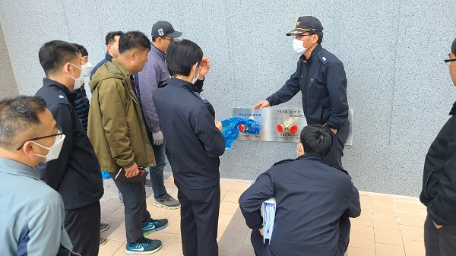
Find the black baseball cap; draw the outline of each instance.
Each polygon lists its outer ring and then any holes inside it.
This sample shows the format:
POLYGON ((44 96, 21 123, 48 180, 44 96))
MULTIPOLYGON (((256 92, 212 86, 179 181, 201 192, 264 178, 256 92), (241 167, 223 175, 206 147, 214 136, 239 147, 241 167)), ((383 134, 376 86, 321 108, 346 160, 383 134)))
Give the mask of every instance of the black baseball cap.
POLYGON ((289 36, 301 34, 305 32, 314 32, 314 33, 318 32, 322 32, 323 28, 321 22, 316 18, 312 16, 301 16, 303 17, 299 17, 296 23, 296 28, 285 35, 289 36))
POLYGON ((181 32, 177 31, 175 31, 173 27, 169 22, 165 21, 158 21, 152 26, 152 30, 151 34, 153 38, 154 36, 158 37, 169 36, 169 37, 176 38, 180 37, 182 34, 181 32))

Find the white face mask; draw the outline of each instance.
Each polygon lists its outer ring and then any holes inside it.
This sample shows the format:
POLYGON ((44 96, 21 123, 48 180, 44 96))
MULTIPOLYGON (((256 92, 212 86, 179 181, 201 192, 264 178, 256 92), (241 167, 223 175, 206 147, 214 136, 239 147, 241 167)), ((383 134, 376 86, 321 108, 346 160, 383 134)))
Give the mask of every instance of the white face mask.
POLYGON ((77 79, 75 79, 74 87, 73 90, 75 90, 81 88, 84 83, 84 77, 80 77, 77 79))
MULTIPOLYGON (((54 143, 50 148, 44 146, 40 144, 33 141, 30 141, 33 143, 45 149, 49 150, 48 154, 44 156, 44 155, 35 154, 38 156, 43 157, 46 159, 45 162, 49 162, 50 161, 58 158, 64 142, 65 136, 63 133, 62 135, 56 136, 54 143)), ((61 131, 58 131, 58 133, 61 133, 61 131)))
POLYGON ((293 41, 293 48, 295 52, 301 55, 305 53, 312 45, 312 44, 308 47, 306 48, 303 46, 305 42, 306 42, 312 38, 313 37, 308 37, 310 38, 305 41, 301 41, 301 40, 295 38, 293 41))
POLYGON ((86 62, 83 66, 82 64, 81 72, 81 76, 84 77, 89 77, 93 68, 93 67, 90 62, 86 62))
POLYGON ((192 80, 192 84, 196 84, 194 83, 199 79, 200 67, 197 69, 197 77, 192 80))

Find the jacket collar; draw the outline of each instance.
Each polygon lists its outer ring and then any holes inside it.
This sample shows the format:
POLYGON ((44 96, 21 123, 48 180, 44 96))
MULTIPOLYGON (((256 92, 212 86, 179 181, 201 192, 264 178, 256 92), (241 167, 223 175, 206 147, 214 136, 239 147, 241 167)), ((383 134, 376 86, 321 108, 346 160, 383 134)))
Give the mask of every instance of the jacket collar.
POLYGON ((130 76, 129 72, 122 62, 121 63, 118 59, 114 58, 113 58, 111 62, 113 63, 122 75, 124 77, 130 76))
POLYGON ((164 61, 165 61, 166 55, 166 54, 161 51, 157 48, 151 43, 151 47, 150 54, 153 54, 159 57, 164 61))
POLYGON ((49 86, 55 87, 59 90, 63 91, 65 93, 66 97, 71 99, 72 97, 68 88, 64 85, 54 80, 52 80, 48 78, 43 78, 43 86, 45 87, 49 86))
POLYGON ((201 91, 198 87, 193 84, 183 80, 172 77, 169 82, 168 86, 182 87, 192 92, 201 92, 201 91))
POLYGON ((4 158, 0 158, 0 172, 16 175, 30 177, 39 180, 38 174, 36 170, 35 170, 29 166, 19 162, 9 159, 4 158))
POLYGON ((297 160, 305 160, 314 161, 323 162, 323 158, 321 157, 309 154, 303 154, 303 155, 297 158, 297 160))
POLYGON ((105 57, 108 61, 112 61, 113 57, 107 52, 106 51, 105 57))

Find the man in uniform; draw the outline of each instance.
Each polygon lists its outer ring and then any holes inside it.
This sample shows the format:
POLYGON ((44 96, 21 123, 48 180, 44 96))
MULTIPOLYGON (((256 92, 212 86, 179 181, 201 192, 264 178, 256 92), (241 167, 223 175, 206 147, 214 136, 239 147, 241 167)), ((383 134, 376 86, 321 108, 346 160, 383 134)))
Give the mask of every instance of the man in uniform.
POLYGON ((65 205, 65 227, 74 246, 74 250, 83 255, 98 255, 99 248, 100 226, 101 213, 99 200, 104 192, 99 163, 92 146, 80 121, 75 111, 73 99, 70 94, 74 87, 75 80, 80 77, 81 69, 81 59, 77 47, 67 42, 55 40, 46 43, 39 49, 39 59, 46 75, 43 81, 43 86, 35 95, 44 98, 47 106, 65 136, 65 141, 58 159, 37 165, 42 180, 61 194, 65 205))
POLYGON ((221 123, 214 120, 215 112, 210 102, 200 95, 201 89, 195 85, 199 78, 205 76, 209 69, 209 60, 203 57, 203 53, 200 47, 192 41, 184 40, 172 42, 167 51, 166 58, 168 69, 172 77, 167 86, 156 90, 153 97, 164 135, 167 139, 167 147, 171 156, 171 164, 175 183, 178 189, 178 198, 181 204, 181 232, 183 252, 185 256, 218 256, 217 233, 218 220, 220 201, 220 187, 219 158, 225 151, 225 140, 220 131, 221 123))
POLYGON ((298 147, 298 158, 286 160, 277 163, 266 172, 260 175, 252 186, 243 193, 239 200, 240 207, 248 226, 252 229, 251 240, 257 256, 269 255, 284 256, 325 256, 330 255, 343 256, 348 246, 350 229, 338 224, 343 217, 358 217, 361 211, 358 191, 353 185, 347 172, 329 166, 323 163, 323 159, 331 150, 333 135, 322 126, 317 124, 304 127, 301 133, 298 147), (263 221, 260 211, 262 203, 271 198, 275 198, 276 202, 275 219, 271 239, 264 243, 262 237, 265 232, 262 225, 263 221))
POLYGON ((138 77, 136 80, 137 92, 143 112, 148 135, 150 141, 152 145, 157 165, 154 167, 149 168, 152 189, 154 194, 154 205, 170 209, 178 209, 181 203, 168 194, 164 185, 163 172, 166 162, 165 155, 166 145, 160 125, 159 120, 152 97, 155 90, 168 84, 170 77, 165 60, 167 50, 174 38, 180 37, 182 33, 174 30, 173 26, 169 22, 163 21, 159 21, 152 26, 151 37, 152 35, 151 49, 148 54, 148 61, 141 72, 138 73, 138 77))
POLYGON ((321 124, 336 135, 330 152, 324 161, 329 165, 343 170, 341 159, 343 155, 344 144, 348 136, 349 131, 348 120, 348 107, 346 90, 347 82, 343 64, 339 59, 321 46, 323 35, 323 28, 320 22, 317 18, 310 16, 304 16, 298 18, 295 29, 286 34, 289 36, 295 36, 293 43, 293 47, 296 52, 301 55, 298 61, 296 70, 282 88, 264 100, 255 105, 253 109, 261 109, 268 106, 278 105, 289 100, 301 90, 302 96, 302 104, 304 113, 308 124, 321 124))

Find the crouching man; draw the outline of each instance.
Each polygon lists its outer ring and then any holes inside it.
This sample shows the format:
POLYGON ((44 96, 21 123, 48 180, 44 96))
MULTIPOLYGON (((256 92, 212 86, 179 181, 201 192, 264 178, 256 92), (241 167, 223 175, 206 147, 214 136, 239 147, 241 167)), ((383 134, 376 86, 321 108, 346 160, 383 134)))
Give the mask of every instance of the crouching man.
POLYGON ((358 191, 353 185, 347 172, 329 166, 323 163, 323 159, 330 152, 334 135, 327 132, 322 125, 310 125, 303 128, 298 146, 298 158, 278 162, 266 172, 260 175, 252 186, 241 195, 239 202, 241 210, 246 220, 248 227, 252 229, 251 241, 257 256, 263 255, 284 256, 326 256, 331 255, 342 256, 347 249, 349 240, 350 224, 348 217, 356 217, 360 215, 360 204, 358 191), (262 203, 271 198, 276 198, 276 211, 271 239, 263 242, 263 220, 260 210, 262 203))

